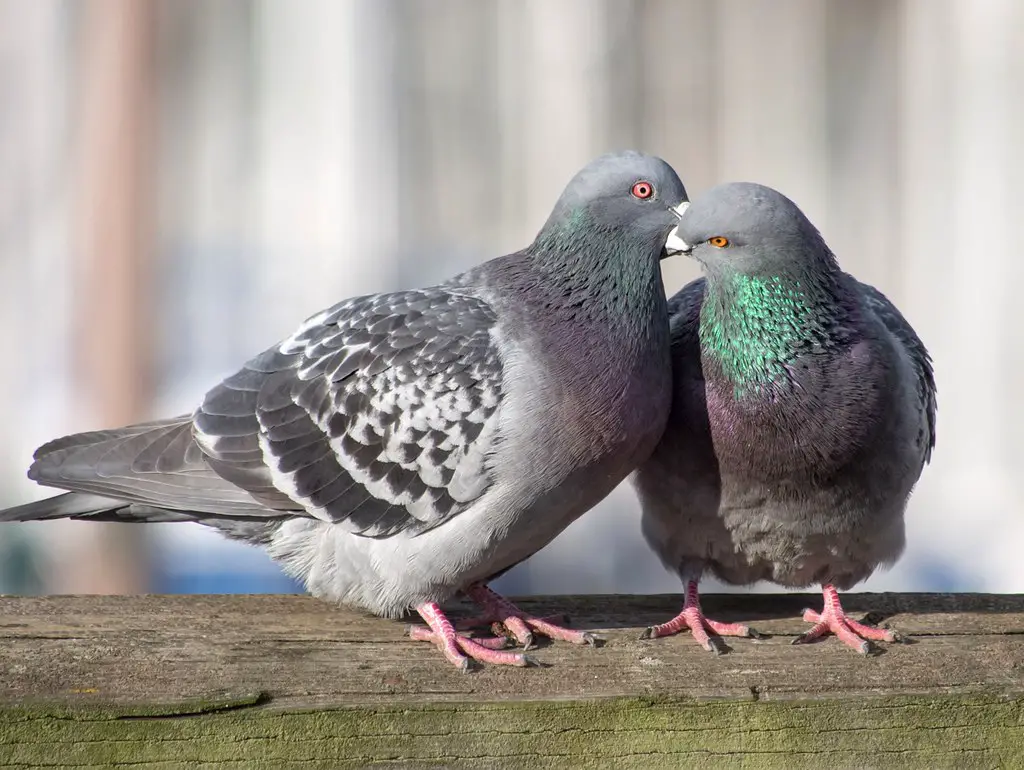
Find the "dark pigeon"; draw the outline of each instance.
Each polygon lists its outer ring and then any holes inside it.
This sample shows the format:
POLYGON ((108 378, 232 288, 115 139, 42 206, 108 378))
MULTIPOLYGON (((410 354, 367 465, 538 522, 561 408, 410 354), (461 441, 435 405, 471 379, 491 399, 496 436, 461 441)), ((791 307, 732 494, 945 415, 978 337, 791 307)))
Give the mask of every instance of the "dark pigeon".
POLYGON ((572 179, 534 243, 521 251, 492 260, 435 287, 348 299, 306 320, 292 336, 257 356, 207 394, 192 415, 61 438, 38 449, 29 477, 72 493, 1 512, 0 521, 70 518, 104 521, 197 521, 262 547, 315 596, 362 607, 390 618, 415 608, 431 628, 413 630, 414 637, 434 641, 450 661, 465 669, 471 659, 526 666, 526 655, 498 650, 505 639, 476 641, 456 632, 437 604, 463 591, 527 647, 534 631, 574 642, 593 642, 592 636, 528 616, 486 587, 488 580, 532 555, 606 495, 654 449, 671 406, 668 319, 659 263, 686 196, 682 182, 663 160, 630 151, 594 160, 572 179))
POLYGON ((679 617, 647 630, 651 638, 689 629, 706 650, 723 651, 721 636, 751 636, 749 627, 710 621, 701 613, 697 586, 706 571, 729 584, 750 584, 763 579, 789 587, 823 586, 824 612, 805 611, 804 619, 815 625, 796 641, 808 641, 831 632, 859 652, 869 652, 868 640, 895 641, 896 633, 855 622, 844 614, 837 593, 867 578, 877 567, 894 563, 904 548, 904 509, 935 444, 936 388, 928 351, 904 317, 881 292, 843 272, 816 229, 793 202, 774 190, 756 184, 728 184, 714 188, 690 205, 671 241, 701 262, 705 277, 689 284, 670 300, 674 394, 669 424, 658 448, 633 478, 643 505, 643 534, 669 570, 676 570, 686 585, 686 601, 679 617))

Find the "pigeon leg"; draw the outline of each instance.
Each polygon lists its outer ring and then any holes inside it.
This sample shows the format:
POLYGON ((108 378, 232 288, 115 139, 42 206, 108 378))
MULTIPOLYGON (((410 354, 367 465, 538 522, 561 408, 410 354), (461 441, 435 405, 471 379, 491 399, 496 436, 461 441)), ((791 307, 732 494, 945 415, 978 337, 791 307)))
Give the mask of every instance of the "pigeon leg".
POLYGON ((451 623, 437 604, 432 602, 419 605, 416 609, 429 627, 429 631, 419 627, 411 627, 409 632, 411 639, 435 643, 450 663, 463 671, 468 671, 470 667, 470 659, 486 663, 520 666, 536 665, 533 659, 523 654, 504 651, 505 639, 472 639, 465 635, 456 632, 451 623))
POLYGON ((899 637, 897 633, 889 629, 884 629, 866 625, 848 617, 842 607, 837 590, 830 583, 822 586, 824 603, 821 614, 806 608, 803 614, 804 621, 813 624, 812 628, 794 639, 792 644, 799 644, 809 642, 831 632, 845 644, 861 654, 869 654, 871 647, 868 640, 892 642, 898 641, 899 637))
POLYGON ((745 625, 733 623, 723 623, 709 619, 704 616, 700 606, 697 579, 688 580, 683 609, 676 617, 665 623, 647 628, 640 637, 653 639, 678 633, 685 628, 689 628, 695 641, 706 650, 715 654, 721 654, 728 649, 720 637, 727 636, 756 638, 760 636, 757 632, 745 625))
POLYGON ((552 618, 532 616, 522 611, 511 602, 482 583, 478 583, 468 587, 465 592, 468 597, 483 608, 485 613, 480 620, 501 624, 526 650, 532 646, 534 632, 553 639, 565 641, 576 644, 596 645, 597 638, 589 633, 566 628, 552 622, 552 618))

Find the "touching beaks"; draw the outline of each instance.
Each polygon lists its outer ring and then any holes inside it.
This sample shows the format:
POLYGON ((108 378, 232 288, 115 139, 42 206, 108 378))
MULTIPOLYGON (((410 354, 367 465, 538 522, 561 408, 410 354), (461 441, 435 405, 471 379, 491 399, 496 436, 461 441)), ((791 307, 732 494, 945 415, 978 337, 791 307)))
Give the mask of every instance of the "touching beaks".
MULTIPOLYGON (((678 225, 669 234, 666 241, 665 248, 666 253, 670 256, 681 254, 689 254, 693 248, 678 235, 678 225)), ((686 210, 690 206, 689 202, 685 201, 670 210, 681 219, 686 210)))
POLYGON ((675 227, 668 235, 665 246, 665 250, 669 256, 684 254, 689 254, 693 248, 679 237, 678 232, 678 227, 675 227))

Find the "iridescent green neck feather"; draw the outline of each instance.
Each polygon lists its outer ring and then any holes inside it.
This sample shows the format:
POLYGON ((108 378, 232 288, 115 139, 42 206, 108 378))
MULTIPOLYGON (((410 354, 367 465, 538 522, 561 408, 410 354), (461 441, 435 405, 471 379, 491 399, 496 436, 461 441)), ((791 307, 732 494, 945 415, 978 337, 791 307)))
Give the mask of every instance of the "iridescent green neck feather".
POLYGON ((792 362, 801 351, 822 340, 822 333, 830 326, 828 314, 820 300, 822 287, 798 278, 731 273, 710 278, 701 311, 699 333, 703 353, 718 364, 723 375, 734 384, 737 396, 770 382, 784 373, 786 365, 792 362))

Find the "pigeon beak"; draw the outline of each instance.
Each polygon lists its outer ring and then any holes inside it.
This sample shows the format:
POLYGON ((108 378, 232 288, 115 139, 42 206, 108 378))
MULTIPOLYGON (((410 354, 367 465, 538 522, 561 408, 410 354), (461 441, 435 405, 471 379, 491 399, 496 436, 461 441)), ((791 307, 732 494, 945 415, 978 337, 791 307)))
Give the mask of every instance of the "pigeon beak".
MULTIPOLYGON (((667 255, 672 256, 680 254, 688 254, 692 251, 692 247, 683 240, 678 233, 678 224, 668 235, 665 246, 665 251, 667 255)), ((670 211, 681 219, 686 210, 690 206, 689 202, 684 201, 670 211)))

